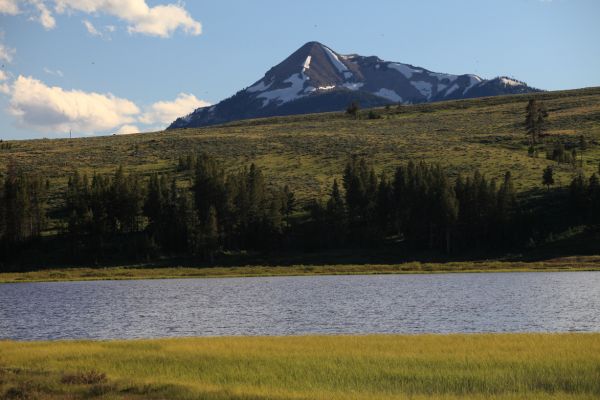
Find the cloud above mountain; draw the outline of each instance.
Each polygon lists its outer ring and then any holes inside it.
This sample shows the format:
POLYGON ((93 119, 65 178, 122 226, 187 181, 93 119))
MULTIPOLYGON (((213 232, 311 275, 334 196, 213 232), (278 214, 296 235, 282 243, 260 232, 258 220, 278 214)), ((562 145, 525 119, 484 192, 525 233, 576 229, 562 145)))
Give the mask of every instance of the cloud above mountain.
POLYGON ((18 5, 17 0, 0 0, 0 14, 17 15, 20 11, 18 5))
POLYGON ((147 124, 154 124, 165 125, 170 123, 182 115, 186 115, 198 108, 212 105, 209 103, 199 99, 192 94, 180 93, 174 101, 163 101, 157 102, 150 106, 148 110, 140 117, 140 122, 147 124))
POLYGON ((139 128, 135 125, 131 125, 127 124, 122 126, 115 132, 115 134, 120 135, 126 135, 133 134, 141 132, 140 128, 139 128))
MULTIPOLYGON (((0 14, 15 15, 22 13, 29 15, 29 19, 37 21, 46 29, 53 29, 57 24, 53 13, 64 14, 70 14, 76 12, 80 12, 88 14, 106 14, 117 18, 127 23, 127 32, 165 38, 171 37, 175 31, 180 30, 187 34, 195 36, 202 34, 202 24, 192 17, 181 2, 149 6, 145 0, 0 0, 0 14)), ((90 22, 85 27, 90 31, 90 22)))
POLYGON ((133 102, 110 94, 104 94, 74 90, 66 90, 62 88, 48 86, 39 80, 29 77, 19 76, 12 85, 9 109, 9 113, 15 117, 19 125, 32 128, 41 132, 66 132, 70 130, 88 134, 100 131, 106 131, 121 125, 134 122, 140 110, 133 102))
POLYGON ((4 44, 0 43, 0 61, 7 62, 9 63, 12 62, 13 57, 15 53, 15 50, 11 48, 5 46, 4 44))
POLYGON ((127 30, 131 33, 138 33, 152 36, 165 37, 170 37, 176 30, 180 29, 184 32, 191 35, 200 35, 202 31, 201 24, 190 16, 181 3, 161 5, 151 7, 143 0, 55 0, 57 13, 62 13, 70 11, 78 11, 91 14, 96 13, 103 13, 114 16, 128 23, 127 30))
POLYGON ((86 92, 79 90, 69 90, 56 86, 50 86, 38 79, 26 76, 18 76, 11 85, 3 82, 9 76, 0 70, 0 92, 9 95, 9 106, 8 111, 16 120, 18 126, 42 133, 54 133, 59 134, 71 131, 76 134, 115 133, 122 134, 135 133, 145 130, 161 130, 178 116, 191 113, 194 109, 211 104, 197 98, 191 94, 181 93, 172 101, 158 101, 146 107, 140 107, 133 101, 107 93, 86 92), (147 129, 139 129, 138 124, 144 124, 147 129))
POLYGON ((10 89, 9 85, 4 82, 9 78, 7 73, 6 73, 2 70, 0 70, 0 94, 8 94, 10 93, 10 89))

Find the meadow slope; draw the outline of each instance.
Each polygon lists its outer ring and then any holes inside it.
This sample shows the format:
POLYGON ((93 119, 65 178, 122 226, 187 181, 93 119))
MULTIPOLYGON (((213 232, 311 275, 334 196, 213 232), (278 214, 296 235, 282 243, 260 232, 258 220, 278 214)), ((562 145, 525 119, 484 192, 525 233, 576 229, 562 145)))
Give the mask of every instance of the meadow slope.
MULTIPOLYGON (((407 160, 436 161, 448 166, 453 174, 470 174, 476 167, 489 177, 501 177, 506 170, 512 171, 518 191, 541 189, 541 174, 546 166, 556 164, 541 154, 537 159, 527 155, 527 138, 523 125, 527 100, 532 97, 543 100, 549 111, 548 139, 577 144, 579 135, 585 135, 589 146, 583 155, 583 167, 589 173, 596 171, 600 157, 600 87, 569 91, 444 102, 377 110, 384 118, 354 120, 342 113, 317 114, 242 121, 221 126, 122 136, 14 141, 4 142, 0 150, 0 172, 4 171, 11 160, 27 171, 36 171, 48 177, 51 184, 51 209, 61 206, 61 196, 69 174, 76 170, 89 173, 112 173, 118 165, 123 165, 127 171, 148 174, 156 172, 176 173, 177 159, 197 150, 211 153, 232 170, 253 162, 261 167, 270 181, 276 184, 288 184, 301 200, 326 195, 333 179, 340 174, 350 154, 366 155, 379 171, 393 172, 394 167, 407 160)), ((555 175, 558 186, 568 184, 574 171, 572 165, 556 165, 555 175)), ((183 184, 187 177, 180 175, 183 184)))

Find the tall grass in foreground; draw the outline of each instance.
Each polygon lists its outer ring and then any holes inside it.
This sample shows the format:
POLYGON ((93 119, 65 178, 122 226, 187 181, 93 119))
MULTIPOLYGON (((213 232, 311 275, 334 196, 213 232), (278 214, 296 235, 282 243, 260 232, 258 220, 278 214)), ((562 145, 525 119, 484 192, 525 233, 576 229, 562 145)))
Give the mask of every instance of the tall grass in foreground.
POLYGON ((205 338, 96 342, 52 342, 36 343, 0 342, 0 396, 7 398, 63 398, 162 399, 414 399, 594 399, 600 397, 600 334, 503 334, 504 335, 271 337, 205 338))

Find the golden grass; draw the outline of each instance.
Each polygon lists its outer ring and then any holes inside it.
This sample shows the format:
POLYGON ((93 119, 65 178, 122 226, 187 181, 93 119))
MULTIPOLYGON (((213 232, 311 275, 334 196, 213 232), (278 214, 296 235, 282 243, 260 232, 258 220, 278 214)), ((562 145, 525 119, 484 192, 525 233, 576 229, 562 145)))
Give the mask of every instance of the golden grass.
POLYGON ((488 334, 482 335, 355 336, 197 338, 154 340, 93 342, 48 342, 38 343, 0 342, 0 393, 22 393, 42 399, 66 398, 75 399, 94 397, 117 399, 442 399, 597 399, 600 395, 600 334, 488 334), (75 384, 79 380, 64 377, 101 377, 106 374, 105 382, 94 384, 75 384))
POLYGON ((328 275, 410 274, 429 273, 523 272, 584 271, 600 271, 600 256, 573 256, 534 262, 520 261, 497 261, 493 260, 434 263, 411 262, 400 264, 320 265, 258 266, 213 267, 194 268, 190 267, 149 267, 141 266, 94 268, 74 268, 44 269, 28 272, 0 273, 0 283, 71 281, 101 280, 165 279, 180 278, 216 278, 239 277, 277 276, 328 275))

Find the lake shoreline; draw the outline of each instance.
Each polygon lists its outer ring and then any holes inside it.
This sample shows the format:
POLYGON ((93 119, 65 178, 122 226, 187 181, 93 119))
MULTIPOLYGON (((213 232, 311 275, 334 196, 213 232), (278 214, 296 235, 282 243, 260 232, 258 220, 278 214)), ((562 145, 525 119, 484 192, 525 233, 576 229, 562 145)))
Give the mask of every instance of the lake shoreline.
POLYGON ((491 260, 437 263, 410 262, 397 264, 359 264, 266 266, 188 267, 126 266, 92 268, 82 267, 43 269, 25 272, 8 272, 0 273, 0 284, 15 283, 93 281, 124 280, 177 279, 231 278, 253 277, 363 275, 418 274, 430 274, 512 272, 580 272, 600 271, 600 256, 574 256, 538 261, 503 261, 491 260))

